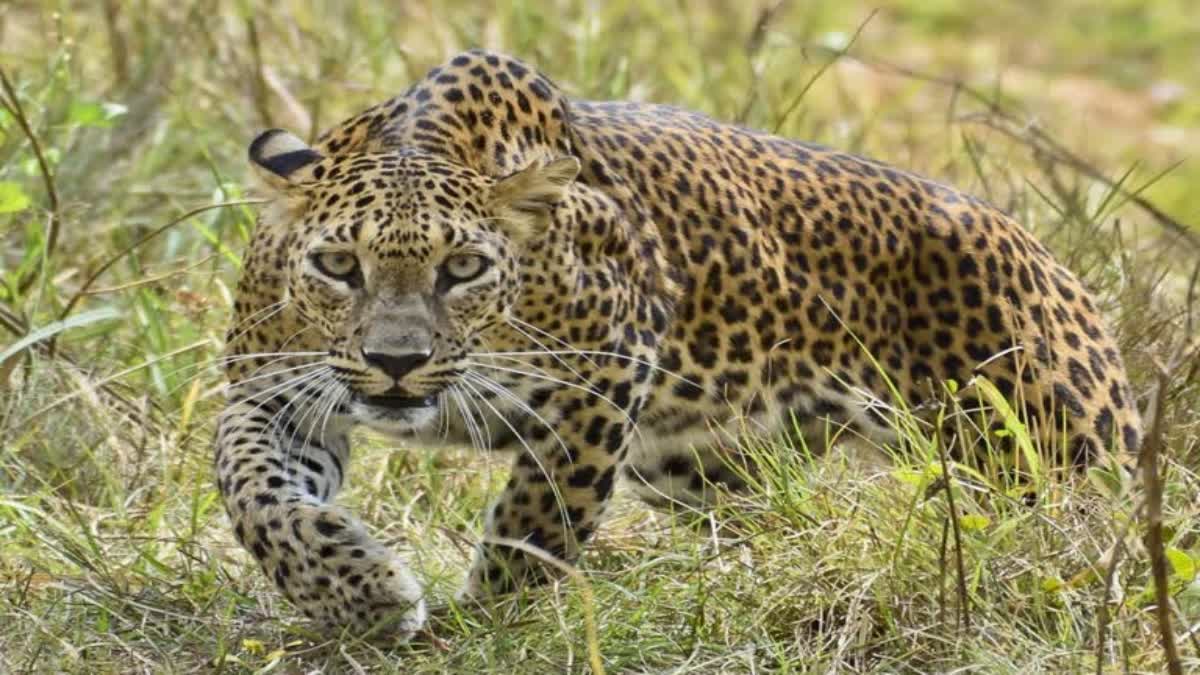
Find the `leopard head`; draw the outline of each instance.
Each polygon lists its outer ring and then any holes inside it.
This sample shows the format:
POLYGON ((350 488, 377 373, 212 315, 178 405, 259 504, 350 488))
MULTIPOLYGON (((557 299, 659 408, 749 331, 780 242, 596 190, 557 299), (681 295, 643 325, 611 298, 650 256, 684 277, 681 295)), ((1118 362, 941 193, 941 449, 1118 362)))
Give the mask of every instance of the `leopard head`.
POLYGON ((349 391, 354 420, 392 435, 421 429, 435 419, 440 396, 462 376, 471 353, 485 349, 485 331, 504 322, 521 290, 520 256, 527 245, 545 232, 555 206, 562 201, 581 168, 573 156, 533 165, 496 180, 448 159, 414 150, 324 156, 287 131, 270 130, 257 137, 248 148, 252 167, 273 199, 260 216, 260 226, 283 232, 284 250, 271 252, 286 281, 284 296, 306 330, 319 332, 332 376, 349 391))

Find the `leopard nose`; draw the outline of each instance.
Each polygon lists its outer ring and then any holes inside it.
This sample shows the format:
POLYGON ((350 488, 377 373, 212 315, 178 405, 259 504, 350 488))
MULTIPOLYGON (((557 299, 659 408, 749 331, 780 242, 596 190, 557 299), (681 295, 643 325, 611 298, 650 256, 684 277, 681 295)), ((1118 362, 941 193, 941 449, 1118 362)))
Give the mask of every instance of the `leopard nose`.
POLYGON ((429 361, 432 353, 428 351, 402 353, 372 352, 364 350, 363 357, 367 363, 382 370, 390 376, 397 380, 429 361))

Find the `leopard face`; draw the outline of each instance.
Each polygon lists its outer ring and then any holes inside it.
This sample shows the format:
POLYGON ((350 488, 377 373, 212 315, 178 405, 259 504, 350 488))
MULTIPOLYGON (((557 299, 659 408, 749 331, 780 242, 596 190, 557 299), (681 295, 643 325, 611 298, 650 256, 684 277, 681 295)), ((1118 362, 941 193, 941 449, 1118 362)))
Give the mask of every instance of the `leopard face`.
POLYGON ((286 247, 287 298, 305 325, 301 330, 319 333, 332 386, 345 391, 352 420, 390 435, 419 430, 430 424, 473 353, 486 349, 485 331, 504 322, 520 293, 519 255, 524 243, 544 223, 547 210, 560 200, 579 167, 574 159, 528 169, 500 180, 484 177, 470 168, 420 152, 386 153, 323 157, 286 132, 275 130, 264 133, 252 146, 251 155, 263 181, 276 193, 276 204, 264 214, 264 227, 283 227, 290 233, 286 247))

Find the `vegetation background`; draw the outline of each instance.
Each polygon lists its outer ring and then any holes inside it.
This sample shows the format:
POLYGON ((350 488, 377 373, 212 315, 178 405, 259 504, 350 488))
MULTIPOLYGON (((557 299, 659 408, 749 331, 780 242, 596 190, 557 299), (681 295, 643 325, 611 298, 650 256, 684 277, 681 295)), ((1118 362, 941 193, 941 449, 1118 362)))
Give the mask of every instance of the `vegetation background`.
MULTIPOLYGON (((953 512, 928 457, 913 457, 878 476, 782 452, 757 496, 734 500, 714 515, 715 532, 626 503, 582 561, 583 576, 488 617, 445 615, 422 640, 401 648, 310 632, 233 540, 212 482, 209 439, 221 381, 216 363, 254 210, 245 203, 245 145, 263 127, 282 126, 308 136, 394 93, 461 48, 482 45, 521 55, 579 97, 658 101, 876 157, 969 189, 1017 215, 1096 290, 1126 352, 1142 407, 1157 407, 1166 470, 1164 520, 1174 633, 1185 667, 1200 667, 1196 460, 1200 443, 1200 362, 1186 345, 1200 331, 1192 314, 1200 236, 1200 3, 1184 0, 955 2, 951 0, 585 1, 486 3, 452 0, 365 3, 229 0, 5 1, 0 7, 0 459, 0 672, 584 672, 595 650, 608 672, 1161 672, 1164 668, 1147 555, 1127 504, 1106 498, 1093 480, 1058 481, 1032 508, 988 493, 987 484, 955 479, 953 512)), ((477 455, 388 448, 373 439, 363 443, 346 497, 385 540, 408 553, 435 596, 447 598, 466 565, 480 510, 504 468, 477 455)))

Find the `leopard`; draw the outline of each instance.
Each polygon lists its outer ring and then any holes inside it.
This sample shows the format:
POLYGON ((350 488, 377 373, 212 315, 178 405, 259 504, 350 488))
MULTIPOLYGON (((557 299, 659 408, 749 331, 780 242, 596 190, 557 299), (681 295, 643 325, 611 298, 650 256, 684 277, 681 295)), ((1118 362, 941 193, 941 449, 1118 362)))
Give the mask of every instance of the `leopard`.
MULTIPOLYGON (((1088 288, 1012 216, 967 193, 876 160, 719 121, 673 106, 627 101, 601 102, 574 98, 534 66, 504 53, 477 49, 455 55, 393 98, 363 110, 309 143, 281 128, 261 132, 248 147, 249 167, 266 199, 245 252, 226 341, 226 398, 215 433, 215 480, 237 540, 298 610, 321 625, 359 630, 381 626, 404 639, 427 625, 431 605, 411 568, 336 497, 347 482, 352 432, 365 428, 419 448, 465 446, 513 454, 510 476, 482 515, 482 531, 456 600, 482 605, 556 577, 554 561, 574 563, 603 520, 619 482, 650 505, 708 510, 726 493, 749 489, 756 463, 737 444, 750 430, 791 435, 818 454, 841 439, 889 447, 902 441, 897 414, 926 419, 950 399, 983 401, 983 382, 1010 407, 1050 462, 1070 475, 1109 461, 1125 467, 1136 458, 1142 425, 1118 346, 1088 288)), ((954 446, 956 460, 985 450, 954 446)))

